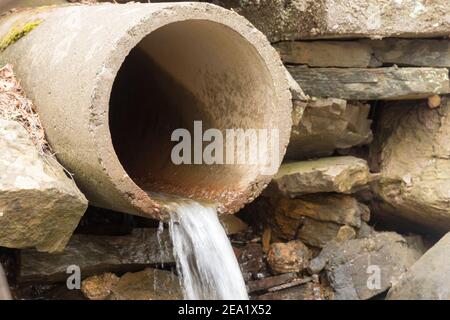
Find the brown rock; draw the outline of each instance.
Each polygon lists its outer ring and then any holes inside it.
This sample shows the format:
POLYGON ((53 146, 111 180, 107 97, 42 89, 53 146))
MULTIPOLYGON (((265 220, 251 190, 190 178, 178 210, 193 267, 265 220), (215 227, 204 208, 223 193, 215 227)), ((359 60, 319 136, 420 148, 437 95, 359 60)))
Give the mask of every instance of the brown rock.
POLYGON ((355 238, 356 237, 356 233, 354 229, 354 228, 344 225, 346 226, 343 226, 339 229, 335 239, 338 242, 342 242, 350 240, 355 238))
POLYGON ((231 235, 239 233, 244 231, 248 228, 247 224, 240 219, 234 215, 230 214, 221 214, 220 216, 219 214, 219 219, 227 235, 231 235))
POLYGON ((82 284, 82 291, 85 296, 91 300, 173 300, 182 299, 182 295, 178 278, 171 272, 163 270, 148 268, 142 271, 134 273, 127 273, 120 278, 113 274, 108 273, 98 276, 94 276, 84 280, 82 284))
POLYGON ((306 268, 308 264, 311 257, 311 254, 309 250, 301 241, 296 240, 285 243, 276 243, 272 244, 270 249, 268 253, 267 260, 270 267, 274 272, 279 273, 299 272, 306 268))
POLYGON ((339 194, 313 194, 311 195, 305 195, 299 198, 294 199, 280 198, 271 200, 275 217, 280 216, 284 216, 292 219, 299 220, 303 217, 308 217, 319 221, 332 222, 343 225, 345 224, 356 227, 360 227, 362 217, 367 218, 370 212, 367 206, 358 202, 356 199, 351 196, 339 194))
POLYGON ((113 300, 179 300, 183 298, 178 278, 171 272, 163 270, 146 268, 144 271, 133 273, 127 273, 121 277, 117 284, 112 289, 112 293, 108 299, 113 300))
POLYGON ((331 222, 319 221, 312 219, 308 218, 304 218, 301 226, 296 236, 305 243, 312 246, 321 248, 325 246, 329 242, 337 237, 339 231, 341 226, 337 224, 331 222))
POLYGON ((428 106, 431 110, 432 109, 439 107, 441 104, 441 99, 439 95, 435 95, 428 98, 428 106))
POLYGON ((120 278, 115 275, 116 274, 110 273, 106 273, 101 275, 96 275, 83 280, 81 290, 86 298, 93 300, 105 300, 111 293, 114 286, 118 283, 120 278))

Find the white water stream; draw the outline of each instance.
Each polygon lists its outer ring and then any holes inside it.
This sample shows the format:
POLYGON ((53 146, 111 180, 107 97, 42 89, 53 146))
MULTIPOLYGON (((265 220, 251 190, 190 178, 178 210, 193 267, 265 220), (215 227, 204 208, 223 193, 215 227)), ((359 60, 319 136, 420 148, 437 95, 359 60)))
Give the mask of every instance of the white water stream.
POLYGON ((205 206, 193 201, 184 201, 171 206, 172 212, 169 227, 174 249, 174 254, 177 261, 177 266, 180 277, 185 299, 192 300, 247 300, 248 296, 244 280, 230 242, 218 218, 215 208, 205 206))

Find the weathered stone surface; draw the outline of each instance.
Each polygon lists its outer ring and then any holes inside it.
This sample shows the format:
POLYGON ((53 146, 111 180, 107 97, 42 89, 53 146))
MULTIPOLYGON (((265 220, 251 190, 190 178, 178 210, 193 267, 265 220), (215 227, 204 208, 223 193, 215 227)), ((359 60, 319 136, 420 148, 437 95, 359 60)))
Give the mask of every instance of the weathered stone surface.
POLYGON ((223 215, 219 215, 219 219, 227 235, 231 235, 239 233, 244 231, 248 228, 247 224, 240 219, 234 215, 228 214, 221 214, 223 215))
POLYGON ((309 250, 302 242, 298 240, 294 240, 286 243, 273 243, 271 246, 267 256, 267 261, 272 271, 276 273, 281 273, 300 272, 308 266, 311 257, 311 253, 309 250))
POLYGON ((272 41, 318 38, 348 38, 355 37, 359 38, 368 37, 372 38, 393 37, 415 37, 420 38, 442 36, 448 36, 450 29, 450 14, 448 10, 448 0, 437 0, 430 2, 415 0, 393 1, 387 0, 262 0, 257 2, 248 0, 220 0, 214 2, 234 10, 248 19, 272 41))
POLYGON ((119 281, 112 289, 112 295, 107 299, 114 300, 179 300, 183 298, 181 291, 179 279, 171 272, 163 270, 146 268, 144 271, 133 273, 127 273, 121 277, 119 281))
POLYGON ((368 184, 371 178, 368 166, 365 160, 350 156, 343 156, 341 157, 330 157, 314 160, 286 163, 281 166, 277 174, 271 182, 265 194, 281 194, 290 197, 295 197, 304 194, 327 192, 352 193, 368 184))
POLYGON ((388 104, 380 109, 376 140, 371 147, 371 165, 373 169, 381 171, 381 178, 373 187, 378 199, 377 214, 385 217, 394 216, 439 230, 446 231, 450 230, 450 195, 449 191, 450 179, 450 101, 448 97, 443 99, 441 107, 434 109, 427 108, 426 101, 421 102, 397 103, 388 104))
POLYGON ((112 273, 104 273, 106 274, 92 276, 82 281, 81 291, 85 297, 91 300, 105 300, 112 292, 113 287, 116 286, 120 279, 119 277, 112 273))
POLYGON ((109 273, 97 276, 94 276, 84 280, 82 284, 82 289, 83 295, 91 300, 171 300, 182 299, 181 289, 178 278, 172 272, 163 270, 148 268, 142 271, 134 273, 127 273, 120 278, 113 274, 109 273))
POLYGON ((371 65, 372 55, 372 48, 367 44, 356 41, 290 41, 288 42, 279 42, 273 45, 280 54, 284 63, 291 64, 300 64, 312 67, 345 67, 364 68, 371 65))
MULTIPOLYGON (((361 219, 368 220, 370 213, 369 208, 365 205, 360 203, 353 197, 341 194, 313 194, 311 195, 306 195, 296 199, 290 199, 284 198, 272 199, 271 201, 275 216, 285 217, 296 220, 301 221, 303 217, 311 218, 320 221, 331 222, 342 225, 346 224, 358 228, 361 224, 361 219)), ((286 232, 286 237, 290 234, 286 232)))
POLYGON ((450 300, 450 233, 448 233, 419 259, 410 269, 407 273, 403 275, 400 279, 389 291, 387 299, 394 300, 450 300))
POLYGON ((315 273, 325 269, 328 279, 335 292, 335 299, 340 300, 368 299, 389 289, 413 264, 424 252, 423 244, 415 239, 410 239, 393 232, 383 232, 375 234, 369 238, 355 239, 339 243, 335 241, 329 243, 322 251, 318 257, 312 260, 309 268, 310 272, 315 273), (379 271, 379 283, 373 282, 377 279, 370 277, 379 271))
POLYGON ((275 43, 274 46, 281 55, 283 62, 290 64, 297 64, 306 65, 312 67, 338 67, 357 68, 378 67, 382 65, 390 65, 394 64, 402 66, 431 67, 450 67, 450 42, 447 40, 423 39, 388 39, 378 40, 327 41, 287 41, 275 43))
POLYGON ((330 98, 330 99, 314 99, 307 102, 297 101, 293 104, 293 124, 290 142, 287 149, 286 158, 296 160, 327 156, 331 155, 336 149, 343 149, 370 143, 372 139, 371 122, 368 118, 370 107, 368 104, 357 103, 347 104, 346 100, 330 98))
POLYGON ((337 237, 339 231, 341 226, 337 224, 331 222, 319 221, 313 219, 307 218, 303 218, 301 226, 297 234, 297 237, 307 244, 316 247, 321 248, 331 241, 337 237))
POLYGON ((158 243, 157 229, 135 229, 131 235, 125 236, 102 236, 74 235, 63 252, 54 254, 41 253, 33 250, 23 250, 20 254, 19 282, 34 282, 47 283, 63 281, 67 278, 67 267, 73 265, 80 266, 82 278, 105 272, 115 272, 136 271, 146 266, 164 263, 174 263, 170 238, 167 232, 161 233, 161 248, 158 243))
POLYGON ((437 94, 445 94, 450 93, 450 84, 449 80, 448 69, 444 68, 400 68, 394 67, 365 69, 367 68, 310 68, 302 66, 289 66, 288 69, 291 73, 294 79, 298 81, 305 93, 312 96, 323 98, 333 97, 351 100, 373 100, 414 99, 425 98, 437 94))
POLYGON ((375 60, 380 63, 389 64, 394 64, 406 66, 450 67, 450 41, 446 40, 411 39, 410 39, 385 39, 381 40, 366 40, 359 42, 371 47, 375 60))
POLYGON ((87 200, 71 179, 67 177, 62 167, 51 157, 44 157, 40 155, 25 129, 18 122, 0 119, 0 148, 1 152, 0 171, 0 246, 15 248, 23 248, 36 247, 38 251, 58 252, 64 248, 82 216, 87 208, 87 200))

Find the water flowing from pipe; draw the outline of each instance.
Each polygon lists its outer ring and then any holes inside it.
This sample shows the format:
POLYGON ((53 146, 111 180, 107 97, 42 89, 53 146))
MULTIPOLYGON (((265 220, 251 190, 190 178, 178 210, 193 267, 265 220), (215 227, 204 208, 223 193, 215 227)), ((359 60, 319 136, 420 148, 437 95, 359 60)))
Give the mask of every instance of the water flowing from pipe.
POLYGON ((193 201, 184 201, 173 205, 169 227, 174 249, 174 254, 176 258, 178 271, 180 275, 185 299, 192 300, 247 300, 248 296, 244 280, 230 242, 218 218, 216 210, 213 206, 205 206, 193 201))

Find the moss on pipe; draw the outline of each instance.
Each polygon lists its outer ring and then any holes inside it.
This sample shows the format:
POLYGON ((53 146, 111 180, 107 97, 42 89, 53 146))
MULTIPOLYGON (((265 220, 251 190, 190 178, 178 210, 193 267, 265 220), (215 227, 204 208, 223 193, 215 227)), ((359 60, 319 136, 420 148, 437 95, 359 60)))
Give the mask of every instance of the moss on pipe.
POLYGON ((42 23, 43 20, 40 19, 27 23, 20 27, 14 26, 7 35, 0 40, 0 52, 4 51, 4 50, 25 36, 42 23))

